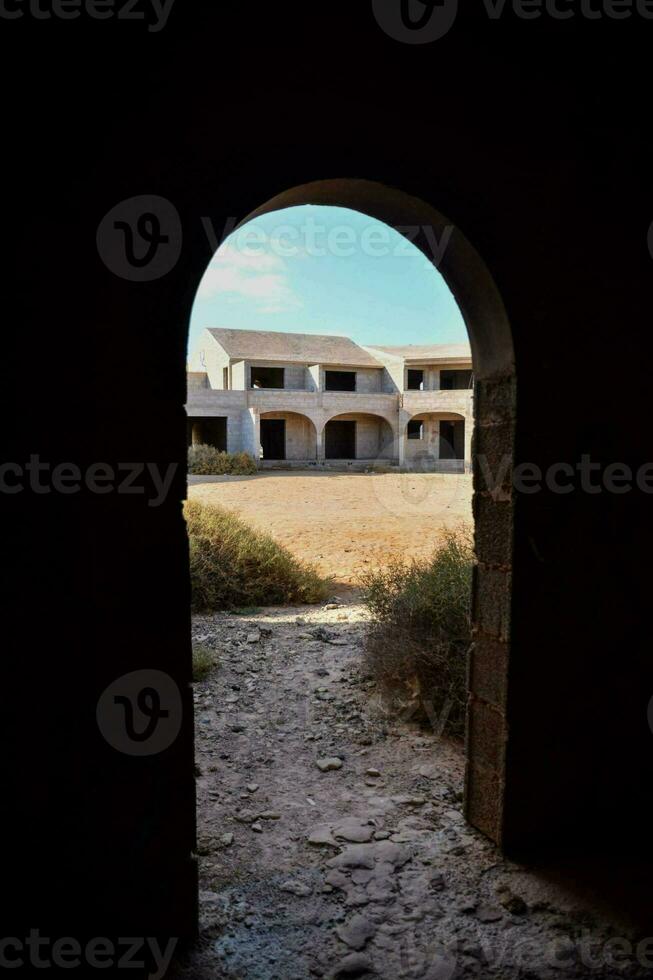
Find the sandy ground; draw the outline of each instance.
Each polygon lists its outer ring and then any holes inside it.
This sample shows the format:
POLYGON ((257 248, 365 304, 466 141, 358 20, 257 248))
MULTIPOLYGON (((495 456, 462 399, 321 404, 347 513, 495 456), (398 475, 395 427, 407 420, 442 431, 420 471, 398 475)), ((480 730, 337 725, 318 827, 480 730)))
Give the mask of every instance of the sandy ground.
POLYGON ((268 532, 300 559, 315 562, 323 574, 334 575, 338 582, 354 585, 360 570, 382 567, 390 556, 422 558, 430 554, 445 529, 465 524, 472 528, 471 495, 471 475, 405 473, 387 474, 298 471, 278 471, 242 477, 193 478, 212 481, 189 485, 189 498, 218 504, 237 512, 250 524, 268 532))

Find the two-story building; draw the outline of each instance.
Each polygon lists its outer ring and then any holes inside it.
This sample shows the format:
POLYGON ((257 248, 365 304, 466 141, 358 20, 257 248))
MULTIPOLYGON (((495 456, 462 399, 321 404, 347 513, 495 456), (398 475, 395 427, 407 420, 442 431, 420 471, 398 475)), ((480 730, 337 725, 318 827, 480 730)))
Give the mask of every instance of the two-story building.
POLYGON ((188 367, 188 444, 207 443, 230 452, 245 451, 253 455, 261 467, 326 466, 337 468, 363 468, 373 464, 460 471, 470 467, 473 420, 473 378, 471 352, 468 344, 446 345, 360 346, 347 337, 211 328, 204 330, 188 367))

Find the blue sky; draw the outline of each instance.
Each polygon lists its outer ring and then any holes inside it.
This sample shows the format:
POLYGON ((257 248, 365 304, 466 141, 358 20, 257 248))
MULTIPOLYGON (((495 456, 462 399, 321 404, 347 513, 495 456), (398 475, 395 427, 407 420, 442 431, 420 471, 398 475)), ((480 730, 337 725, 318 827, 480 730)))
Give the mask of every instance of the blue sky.
POLYGON ((269 213, 248 223, 225 240, 208 266, 197 293, 190 321, 189 350, 194 350, 202 328, 217 327, 347 335, 359 343, 375 344, 438 343, 464 342, 468 339, 462 316, 442 276, 418 249, 390 227, 350 209, 318 206, 302 206, 269 213))

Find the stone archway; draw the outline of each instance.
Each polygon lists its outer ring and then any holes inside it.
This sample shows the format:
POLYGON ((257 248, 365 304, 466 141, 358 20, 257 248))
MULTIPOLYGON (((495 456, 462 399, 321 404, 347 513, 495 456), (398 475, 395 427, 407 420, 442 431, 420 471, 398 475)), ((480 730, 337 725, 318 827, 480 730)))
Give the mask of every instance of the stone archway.
MULTIPOLYGON (((484 261, 458 229, 430 204, 395 189, 372 181, 342 178, 297 186, 277 195, 251 212, 240 225, 266 213, 306 204, 340 206, 362 212, 401 231, 437 266, 455 297, 466 324, 472 351, 475 383, 474 459, 484 461, 484 466, 474 465, 474 507, 477 564, 473 590, 473 622, 475 639, 469 666, 469 687, 465 811, 468 820, 496 842, 503 844, 506 819, 504 808, 507 790, 506 753, 508 734, 507 710, 512 586, 513 510, 511 477, 513 460, 516 395, 516 373, 512 334, 503 301, 484 261), (487 473, 498 474, 498 482, 488 484, 487 473), (447 244, 434 253, 433 242, 447 244)), ((204 268, 197 266, 197 285, 204 268)))

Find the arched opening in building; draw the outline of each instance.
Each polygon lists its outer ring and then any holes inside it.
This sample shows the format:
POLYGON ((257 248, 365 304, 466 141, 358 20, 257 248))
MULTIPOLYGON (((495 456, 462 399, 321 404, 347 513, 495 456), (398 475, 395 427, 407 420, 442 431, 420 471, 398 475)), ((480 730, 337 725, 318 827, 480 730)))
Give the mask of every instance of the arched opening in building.
MULTIPOLYGON (((472 605, 475 640, 469 667, 469 696, 466 746, 467 760, 465 811, 469 820, 498 842, 502 840, 506 736, 505 708, 508 671, 512 507, 509 483, 513 450, 515 375, 511 334, 503 304, 487 267, 461 233, 429 204, 374 182, 346 179, 321 181, 287 190, 250 213, 238 228, 263 215, 303 205, 323 205, 346 208, 370 217, 402 232, 436 267, 448 285, 465 320, 472 352, 475 392, 474 435, 475 456, 490 459, 502 485, 482 480, 488 469, 477 470, 475 481, 476 552, 477 564, 472 605), (501 459, 506 464, 497 471, 494 464, 501 459)), ((454 364, 448 374, 442 373, 438 392, 430 391, 419 365, 405 363, 401 412, 391 438, 392 423, 379 419, 357 418, 358 412, 323 413, 324 426, 316 425, 316 458, 333 454, 351 460, 377 454, 404 465, 412 450, 413 421, 426 425, 437 412, 439 458, 463 455, 470 462, 472 425, 461 430, 457 399, 470 398, 471 370, 464 376, 454 364), (435 396, 449 400, 446 406, 429 402, 435 396)), ((281 373, 268 370, 259 350, 240 359, 247 372, 248 360, 257 370, 244 378, 243 388, 249 389, 246 428, 256 453, 260 444, 257 430, 263 421, 270 423, 269 455, 282 455, 282 430, 287 430, 288 418, 276 417, 265 400, 279 396, 279 387, 288 385, 281 373)), ((345 387, 344 371, 341 376, 320 379, 322 401, 356 398, 357 390, 345 387)), ((233 365, 223 372, 233 398, 233 365)), ((298 387, 312 387, 311 359, 307 356, 305 367, 311 378, 298 387)))
POLYGON ((261 411, 259 436, 260 452, 260 465, 264 467, 282 462, 294 463, 311 462, 317 458, 317 432, 315 424, 308 416, 294 411, 261 411))
POLYGON ((336 461, 397 461, 397 442, 392 423, 385 417, 370 413, 350 412, 336 415, 327 420, 324 426, 323 441, 325 460, 336 461))

